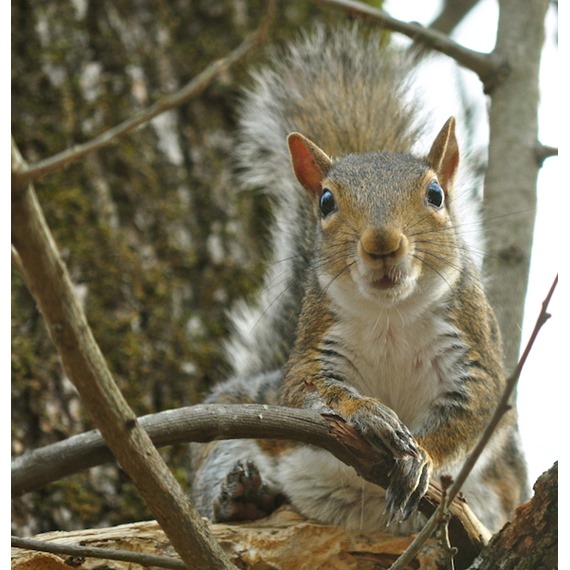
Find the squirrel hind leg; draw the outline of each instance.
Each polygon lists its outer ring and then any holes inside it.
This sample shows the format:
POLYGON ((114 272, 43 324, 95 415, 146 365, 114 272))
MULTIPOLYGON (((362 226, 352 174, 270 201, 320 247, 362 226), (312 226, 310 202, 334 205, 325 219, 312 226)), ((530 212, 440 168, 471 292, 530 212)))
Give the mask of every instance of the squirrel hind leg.
POLYGON ((217 522, 224 522, 261 519, 269 515, 285 501, 284 496, 271 487, 265 484, 257 466, 252 460, 242 461, 238 459, 222 483, 219 494, 214 500, 213 505, 214 517, 217 522))

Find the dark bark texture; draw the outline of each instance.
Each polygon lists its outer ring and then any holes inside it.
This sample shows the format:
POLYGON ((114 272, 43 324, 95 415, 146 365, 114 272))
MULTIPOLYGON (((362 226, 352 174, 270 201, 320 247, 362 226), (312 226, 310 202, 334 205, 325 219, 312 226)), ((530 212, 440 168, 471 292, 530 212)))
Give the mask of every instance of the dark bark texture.
POLYGON ((548 570, 558 568, 558 466, 556 462, 553 467, 539 478, 534 486, 534 495, 532 500, 518 508, 515 519, 495 535, 471 568, 475 570, 548 570))
MULTIPOLYGON (((268 208, 263 197, 238 192, 232 185, 233 130, 240 86, 247 82, 246 64, 237 65, 221 76, 201 97, 161 116, 114 145, 35 183, 38 197, 88 317, 90 326, 126 399, 138 415, 199 402, 208 386, 226 375, 220 343, 226 333, 225 311, 235 299, 251 292, 263 270, 261 254, 268 208)), ((12 134, 27 162, 40 160, 91 138, 185 84, 214 60, 224 56, 258 25, 264 2, 173 2, 89 0, 83 3, 55 0, 38 3, 20 0, 12 2, 12 134)), ((63 369, 34 303, 16 271, 12 275, 12 452, 14 456, 93 427, 63 369)), ((13 502, 13 523, 16 534, 114 524, 150 516, 125 475, 111 464, 56 483, 13 502)), ((284 40, 317 11, 304 1, 284 10, 272 41, 284 40)), ((171 448, 163 452, 178 479, 184 486, 188 467, 185 449, 171 448)), ((264 56, 261 50, 247 60, 248 66, 264 56)))

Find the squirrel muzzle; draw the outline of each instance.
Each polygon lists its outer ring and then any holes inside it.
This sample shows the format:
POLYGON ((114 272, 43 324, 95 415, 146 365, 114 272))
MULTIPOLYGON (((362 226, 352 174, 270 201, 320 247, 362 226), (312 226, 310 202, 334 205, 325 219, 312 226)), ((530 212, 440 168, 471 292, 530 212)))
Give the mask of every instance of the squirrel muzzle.
POLYGON ((368 227, 364 230, 358 242, 357 249, 359 270, 357 275, 353 275, 358 281, 364 281, 366 286, 379 290, 387 290, 397 287, 411 275, 411 268, 408 255, 409 251, 409 242, 407 237, 396 228, 385 228, 381 229, 368 227))

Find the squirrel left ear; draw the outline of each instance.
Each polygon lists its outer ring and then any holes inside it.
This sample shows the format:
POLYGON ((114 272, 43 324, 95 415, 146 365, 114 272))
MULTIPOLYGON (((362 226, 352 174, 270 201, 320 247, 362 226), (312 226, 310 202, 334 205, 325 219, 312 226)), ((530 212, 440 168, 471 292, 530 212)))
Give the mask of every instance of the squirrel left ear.
POLYGON ((320 196, 322 189, 321 184, 331 166, 332 161, 317 145, 299 133, 291 133, 287 139, 293 169, 298 180, 304 188, 316 196, 320 196))
POLYGON ((450 117, 444 125, 434 141, 428 155, 428 161, 437 174, 440 183, 445 191, 452 184, 458 168, 459 162, 459 149, 455 133, 455 126, 456 122, 454 117, 450 117))

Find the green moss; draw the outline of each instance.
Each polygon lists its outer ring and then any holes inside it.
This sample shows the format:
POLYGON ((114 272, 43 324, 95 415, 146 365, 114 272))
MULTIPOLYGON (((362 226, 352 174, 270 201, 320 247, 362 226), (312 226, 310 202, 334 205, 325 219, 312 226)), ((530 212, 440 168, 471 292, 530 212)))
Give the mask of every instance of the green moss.
MULTIPOLYGON (((108 148, 42 179, 35 185, 49 225, 83 301, 89 323, 117 382, 138 415, 198 402, 208 387, 225 376, 222 342, 227 332, 226 312, 233 301, 254 291, 264 271, 262 254, 267 231, 258 221, 267 218, 268 204, 263 196, 238 193, 232 186, 232 154, 237 94, 251 66, 264 58, 264 49, 222 75, 202 96, 171 112, 174 127, 168 134, 178 145, 180 163, 172 163, 154 123, 145 126, 108 148), (209 246, 213 235, 220 245, 220 256, 213 257, 209 246), (200 324, 195 331, 188 323, 200 324), (231 256, 236 249, 240 260, 231 256)), ((23 0, 12 5, 12 133, 24 157, 31 163, 86 140, 131 116, 136 111, 188 82, 213 61, 230 52, 258 23, 265 1, 247 3, 246 19, 237 19, 234 3, 139 2, 135 11, 130 1, 88 2, 83 16, 72 1, 50 0, 40 3, 23 0)), ((92 427, 66 378, 35 304, 17 275, 12 276, 12 428, 14 453, 35 448, 92 427)), ((125 476, 111 469, 105 493, 85 474, 66 479, 19 501, 15 526, 34 531, 122 522, 149 516, 125 476)), ((312 2, 285 3, 272 34, 274 41, 282 41, 296 33, 302 23, 320 16, 312 2)), ((187 468, 186 448, 180 447, 165 454, 179 481, 184 481, 187 468)))

